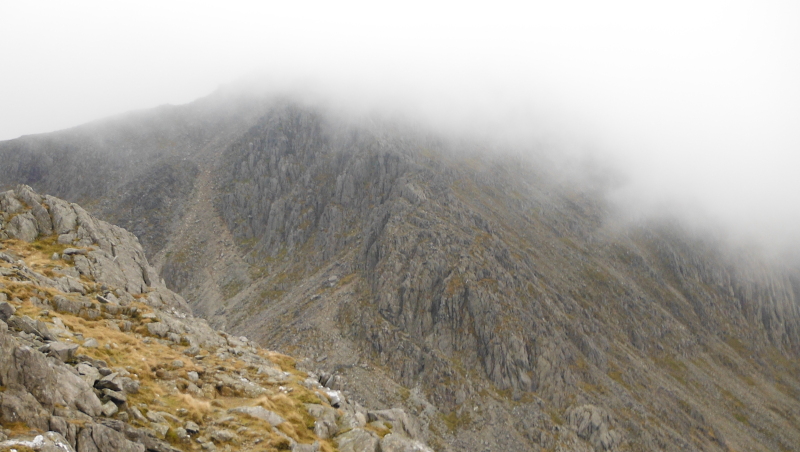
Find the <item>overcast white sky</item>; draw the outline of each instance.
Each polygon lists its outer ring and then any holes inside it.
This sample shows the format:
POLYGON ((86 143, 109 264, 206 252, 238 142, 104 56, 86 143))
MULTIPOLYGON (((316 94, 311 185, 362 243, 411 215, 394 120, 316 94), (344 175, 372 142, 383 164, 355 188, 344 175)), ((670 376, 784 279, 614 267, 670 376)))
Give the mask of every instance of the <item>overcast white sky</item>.
POLYGON ((684 1, 652 2, 601 1, 489 2, 482 4, 414 2, 309 2, 163 1, 107 2, 0 2, 0 140, 56 130, 129 110, 189 102, 245 75, 268 74, 276 80, 310 80, 362 102, 393 103, 412 106, 440 121, 487 120, 517 130, 523 125, 534 136, 556 134, 577 146, 597 150, 632 174, 627 199, 655 209, 670 200, 695 205, 712 217, 764 235, 800 238, 800 89, 800 1, 684 1))

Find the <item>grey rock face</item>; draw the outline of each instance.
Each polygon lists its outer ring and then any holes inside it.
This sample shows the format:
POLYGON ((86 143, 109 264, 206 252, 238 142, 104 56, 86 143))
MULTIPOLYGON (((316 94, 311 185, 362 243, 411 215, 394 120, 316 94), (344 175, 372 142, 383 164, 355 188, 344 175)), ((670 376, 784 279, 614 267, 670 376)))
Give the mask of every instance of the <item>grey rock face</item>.
POLYGON ((34 320, 26 316, 19 317, 13 316, 8 319, 7 323, 10 327, 23 332, 34 335, 44 340, 53 340, 56 338, 49 331, 47 326, 43 322, 34 320))
POLYGON ((102 407, 102 414, 107 417, 111 417, 119 411, 117 405, 112 401, 107 401, 102 407))
POLYGON ((107 389, 118 392, 123 390, 121 378, 118 373, 114 372, 103 377, 99 380, 95 382, 95 388, 102 390, 107 389))
POLYGON ((374 434, 366 430, 360 428, 356 428, 337 436, 337 446, 341 452, 376 452, 379 445, 379 438, 374 434))
POLYGON ((127 439, 124 434, 102 425, 98 424, 92 424, 89 427, 82 429, 77 439, 77 452, 109 452, 113 451, 128 452, 144 452, 146 449, 144 444, 133 442, 127 439))
POLYGON ((322 439, 332 438, 339 432, 339 428, 337 424, 337 413, 333 408, 327 407, 320 404, 305 404, 306 408, 311 416, 312 416, 316 419, 314 429, 316 434, 322 439))
POLYGON ((432 452, 432 450, 423 444, 412 440, 404 436, 392 433, 383 437, 380 442, 380 446, 381 452, 432 452))
POLYGON ((367 422, 381 421, 390 422, 395 432, 403 434, 411 438, 421 438, 422 436, 419 428, 413 420, 401 409, 392 409, 388 410, 369 411, 367 415, 367 422))
POLYGON ((614 450, 621 442, 622 438, 620 433, 611 429, 611 418, 607 411, 592 405, 583 405, 577 407, 571 408, 567 414, 567 420, 569 424, 577 433, 579 437, 588 441, 599 451, 614 450))
POLYGON ((147 324, 147 329, 150 334, 161 337, 166 337, 169 330, 169 326, 160 322, 155 323, 151 323, 147 324))
POLYGON ((57 383, 56 393, 64 406, 73 407, 90 416, 98 416, 102 409, 100 401, 90 386, 87 382, 64 367, 57 366, 52 369, 56 375, 57 383))
POLYGON ((25 448, 39 452, 75 452, 69 441, 57 432, 50 431, 29 439, 19 439, 4 441, 0 441, 0 449, 7 450, 15 450, 25 448))
POLYGON ((76 369, 81 376, 88 385, 93 387, 96 381, 102 377, 99 371, 94 367, 90 365, 83 363, 79 363, 76 367, 76 369))
POLYGON ((229 442, 237 436, 232 431, 224 429, 213 429, 210 433, 211 437, 216 441, 221 442, 229 442))
POLYGON ((231 412, 247 414, 249 416, 263 420, 267 422, 274 427, 286 421, 280 415, 264 408, 259 406, 253 407, 239 407, 228 410, 231 412))
POLYGON ((27 212, 26 213, 15 216, 6 228, 6 232, 9 238, 13 238, 29 242, 35 240, 39 234, 36 218, 31 213, 27 212))
POLYGON ((14 314, 16 310, 13 306, 6 302, 0 302, 0 320, 5 321, 3 322, 8 322, 9 317, 10 317, 14 314))
POLYGON ((45 430, 48 428, 47 417, 48 419, 48 413, 28 391, 19 390, 9 390, 3 391, 0 395, 0 414, 6 423, 21 422, 34 428, 45 430))
POLYGON ((54 342, 45 346, 42 351, 57 358, 62 362, 67 363, 73 362, 75 359, 75 355, 78 348, 78 344, 69 344, 61 342, 54 342))

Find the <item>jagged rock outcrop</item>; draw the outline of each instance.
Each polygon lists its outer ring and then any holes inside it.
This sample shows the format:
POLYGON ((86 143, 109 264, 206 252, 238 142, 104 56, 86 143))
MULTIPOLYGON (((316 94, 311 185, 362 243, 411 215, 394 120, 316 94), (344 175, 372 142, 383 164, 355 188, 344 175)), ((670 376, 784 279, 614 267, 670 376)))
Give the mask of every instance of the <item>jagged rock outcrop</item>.
POLYGON ((611 428, 611 417, 605 410, 591 405, 584 405, 571 408, 567 413, 567 422, 576 432, 579 437, 590 442, 594 446, 596 450, 613 450, 619 443, 621 438, 620 434, 611 428))

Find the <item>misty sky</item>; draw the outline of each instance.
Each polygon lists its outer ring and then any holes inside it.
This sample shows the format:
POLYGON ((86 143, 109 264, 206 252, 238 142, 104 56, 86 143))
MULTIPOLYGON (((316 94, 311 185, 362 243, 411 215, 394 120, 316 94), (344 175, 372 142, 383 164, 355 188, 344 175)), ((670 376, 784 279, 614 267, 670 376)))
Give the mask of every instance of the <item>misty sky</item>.
POLYGON ((499 136, 543 140, 571 152, 592 152, 628 172, 630 183, 617 197, 648 212, 673 204, 737 226, 738 231, 760 230, 762 237, 791 237, 800 242, 800 87, 800 1, 543 2, 494 2, 468 6, 460 3, 398 2, 394 7, 372 2, 126 2, 6 2, 0 3, 0 59, 0 140, 65 128, 129 110, 189 102, 239 78, 257 76, 281 84, 313 84, 341 102, 402 109, 444 126, 484 123, 499 136))

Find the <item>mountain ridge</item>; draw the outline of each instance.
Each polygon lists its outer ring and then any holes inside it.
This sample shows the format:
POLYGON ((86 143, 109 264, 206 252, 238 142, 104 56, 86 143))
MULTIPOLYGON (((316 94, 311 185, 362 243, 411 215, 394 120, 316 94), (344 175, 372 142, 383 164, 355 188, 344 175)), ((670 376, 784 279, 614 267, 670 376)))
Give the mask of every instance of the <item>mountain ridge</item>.
MULTIPOLYGON (((184 106, 208 122, 180 129, 167 121, 161 124, 167 144, 126 158, 129 185, 109 177, 103 195, 83 178, 66 177, 84 190, 68 189, 55 167, 40 169, 41 177, 32 183, 86 197, 92 210, 123 225, 132 225, 166 283, 189 299, 194 311, 211 322, 279 349, 306 355, 327 371, 342 375, 367 403, 402 404, 431 425, 432 447, 441 450, 477 449, 624 450, 766 450, 798 444, 796 359, 800 342, 798 271, 726 250, 724 245, 665 224, 622 225, 598 188, 553 174, 550 166, 483 152, 481 144, 461 142, 387 121, 358 121, 332 116, 327 110, 288 100, 261 99, 242 106, 231 100, 222 114, 209 107, 211 101, 184 106), (607 420, 581 430, 582 413, 607 420)), ((107 161, 103 153, 121 156, 85 131, 85 149, 71 152, 56 140, 22 152, 19 143, 0 143, 1 160, 25 168, 24 159, 55 152, 97 168, 107 161)), ((132 138, 111 128, 106 132, 131 148, 147 149, 152 136, 144 125, 132 138)), ((30 182, 30 171, 1 175, 0 184, 30 182)))

